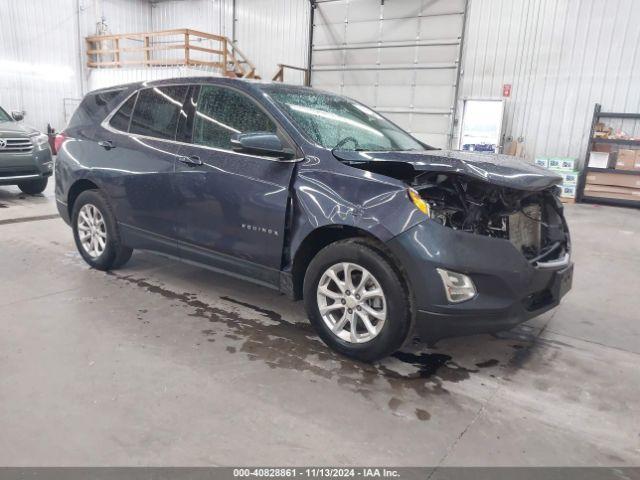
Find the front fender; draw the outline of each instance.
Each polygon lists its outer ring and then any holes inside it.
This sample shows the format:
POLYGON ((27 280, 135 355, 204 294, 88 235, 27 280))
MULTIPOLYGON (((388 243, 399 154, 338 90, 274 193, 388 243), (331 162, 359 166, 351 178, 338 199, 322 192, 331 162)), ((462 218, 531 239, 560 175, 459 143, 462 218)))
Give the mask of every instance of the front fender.
POLYGON ((293 256, 304 239, 316 229, 327 226, 349 226, 363 231, 385 243, 425 219, 425 215, 415 207, 407 195, 407 186, 404 182, 370 172, 347 166, 341 165, 337 168, 325 169, 309 160, 299 167, 291 192, 293 197, 290 228, 290 251, 293 256))

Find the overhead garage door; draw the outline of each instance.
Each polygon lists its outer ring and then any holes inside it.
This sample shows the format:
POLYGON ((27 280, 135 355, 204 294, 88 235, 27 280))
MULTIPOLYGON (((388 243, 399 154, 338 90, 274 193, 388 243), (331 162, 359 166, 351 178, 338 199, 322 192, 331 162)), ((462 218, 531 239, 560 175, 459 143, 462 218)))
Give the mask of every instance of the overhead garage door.
POLYGON ((315 87, 341 93, 373 107, 423 141, 437 147, 448 147, 455 102, 460 52, 465 14, 466 0, 318 0, 314 16, 311 83, 315 87))

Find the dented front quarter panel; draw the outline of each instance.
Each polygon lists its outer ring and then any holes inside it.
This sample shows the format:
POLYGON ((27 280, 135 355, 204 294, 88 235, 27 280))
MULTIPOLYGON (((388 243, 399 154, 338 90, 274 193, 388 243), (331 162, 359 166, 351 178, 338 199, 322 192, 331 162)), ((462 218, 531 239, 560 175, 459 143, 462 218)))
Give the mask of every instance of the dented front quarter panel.
POLYGON ((292 217, 290 247, 293 256, 302 242, 310 233, 319 228, 329 226, 348 226, 363 230, 385 243, 397 235, 426 219, 425 215, 416 208, 407 196, 407 184, 399 180, 348 166, 343 164, 325 151, 307 155, 297 168, 292 187, 292 217))

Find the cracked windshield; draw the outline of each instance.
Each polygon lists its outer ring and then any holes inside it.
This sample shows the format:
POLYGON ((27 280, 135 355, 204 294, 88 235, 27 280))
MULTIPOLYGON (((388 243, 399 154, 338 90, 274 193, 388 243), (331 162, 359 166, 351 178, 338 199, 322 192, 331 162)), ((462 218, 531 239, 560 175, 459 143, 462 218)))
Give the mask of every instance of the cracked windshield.
POLYGON ((317 91, 299 89, 294 91, 271 88, 266 90, 273 100, 285 109, 304 135, 315 143, 323 147, 337 150, 366 151, 392 151, 425 150, 425 146, 374 111, 345 97, 317 91))

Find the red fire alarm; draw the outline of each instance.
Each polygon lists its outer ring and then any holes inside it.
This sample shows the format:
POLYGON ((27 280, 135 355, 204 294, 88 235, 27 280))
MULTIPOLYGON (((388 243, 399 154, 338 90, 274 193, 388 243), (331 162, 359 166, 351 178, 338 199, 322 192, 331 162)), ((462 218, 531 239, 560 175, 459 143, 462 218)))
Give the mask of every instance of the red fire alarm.
POLYGON ((504 84, 502 90, 502 96, 505 97, 510 97, 512 85, 510 84, 504 84))

